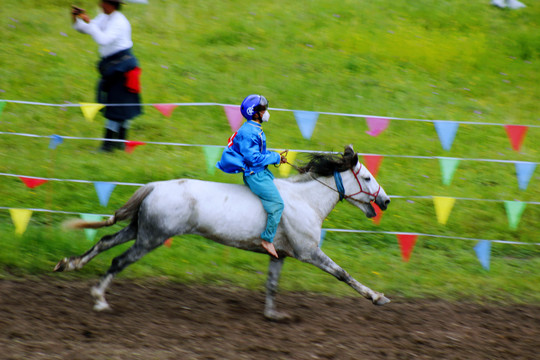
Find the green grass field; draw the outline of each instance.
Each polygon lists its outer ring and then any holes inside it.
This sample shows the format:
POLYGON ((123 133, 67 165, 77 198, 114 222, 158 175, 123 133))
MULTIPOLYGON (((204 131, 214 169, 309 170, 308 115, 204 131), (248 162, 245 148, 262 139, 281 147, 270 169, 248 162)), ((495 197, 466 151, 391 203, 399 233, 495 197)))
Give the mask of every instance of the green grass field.
MULTIPOLYGON (((263 5, 245 1, 150 1, 149 5, 128 4, 123 10, 133 26, 134 51, 141 64, 144 103, 203 102, 238 104, 249 93, 263 93, 275 108, 434 120, 535 125, 540 124, 540 3, 530 1, 525 9, 507 12, 489 5, 489 1, 419 1, 402 3, 385 0, 367 2, 318 0, 297 2, 275 1, 263 5)), ((475 241, 420 236, 409 263, 402 262, 396 236, 384 234, 352 234, 327 232, 322 249, 361 282, 388 295, 476 300, 540 302, 540 246, 492 244, 490 272, 482 268, 474 252, 475 241)), ((95 101, 97 47, 91 38, 71 29, 68 2, 53 2, 4 0, 0 9, 1 44, 0 59, 0 98, 59 104, 95 101)), ((443 150, 432 122, 395 121, 378 137, 369 136, 364 118, 320 115, 311 140, 303 139, 292 112, 273 111, 271 120, 265 127, 269 148, 338 151, 351 142, 360 153, 539 162, 540 128, 530 127, 520 152, 513 151, 503 127, 461 124, 450 151, 443 150)), ((202 148, 153 145, 138 147, 134 153, 96 154, 99 141, 67 140, 55 150, 48 149, 49 139, 0 135, 0 172, 50 178, 139 183, 183 177, 241 183, 241 177, 218 173, 208 174, 202 148)), ((432 199, 394 199, 378 227, 350 204, 339 204, 323 227, 394 232, 412 232, 457 237, 538 243, 540 205, 527 204, 517 230, 510 230, 503 202, 457 200, 446 225, 438 224, 432 199)), ((540 175, 537 168, 526 190, 519 190, 513 163, 461 161, 450 186, 442 184, 438 159, 384 157, 377 179, 389 195, 447 197, 540 202, 540 175)), ((266 274, 266 257, 223 247, 193 236, 175 238, 171 248, 160 248, 120 274, 125 277, 166 277, 175 281, 238 285, 261 290, 266 274)), ((0 211, 0 277, 47 274, 61 257, 81 253, 92 245, 81 232, 65 232, 60 225, 67 215, 35 212, 24 235, 17 237, 7 209, 0 211)), ((131 140, 217 145, 225 145, 231 131, 221 106, 177 108, 169 119, 150 106, 132 123, 131 140)), ((99 205, 93 184, 50 182, 30 190, 17 178, 0 176, 0 206, 11 208, 38 208, 85 213, 109 214, 122 205, 136 188, 117 185, 106 208, 99 205)), ((8 132, 85 137, 102 137, 103 119, 98 115, 93 123, 85 121, 79 109, 7 103, 0 117, 0 131, 8 132)), ((327 274, 292 259, 286 263, 281 288, 348 295, 353 291, 327 274)), ((114 255, 126 249, 125 245, 100 256, 78 273, 53 275, 63 277, 96 277, 105 271, 114 255)), ((82 1, 77 4, 95 15, 96 1, 82 1)), ((113 229, 100 229, 98 237, 120 228, 117 224, 113 229)))

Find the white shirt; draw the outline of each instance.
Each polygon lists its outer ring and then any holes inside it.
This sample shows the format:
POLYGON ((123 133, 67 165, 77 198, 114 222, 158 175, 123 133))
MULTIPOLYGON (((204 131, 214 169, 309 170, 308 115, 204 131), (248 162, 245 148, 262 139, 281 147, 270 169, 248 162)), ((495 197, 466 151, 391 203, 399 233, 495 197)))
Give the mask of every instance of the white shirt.
POLYGON ((129 22, 125 16, 120 11, 115 11, 108 15, 102 13, 88 23, 77 17, 75 22, 73 28, 82 33, 89 34, 99 46, 99 53, 101 57, 106 57, 123 50, 130 49, 133 45, 131 38, 131 27, 129 22))

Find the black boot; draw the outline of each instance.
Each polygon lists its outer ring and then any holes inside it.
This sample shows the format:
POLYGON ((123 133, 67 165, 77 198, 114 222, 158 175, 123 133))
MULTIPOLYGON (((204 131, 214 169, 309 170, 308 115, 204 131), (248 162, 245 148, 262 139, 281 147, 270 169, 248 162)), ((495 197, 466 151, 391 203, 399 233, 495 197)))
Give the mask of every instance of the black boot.
MULTIPOLYGON (((99 150, 101 152, 112 152, 115 148, 115 146, 116 142, 108 141, 104 141, 102 145, 99 150)), ((107 139, 113 139, 117 138, 118 134, 118 133, 106 128, 104 137, 107 139)))
MULTIPOLYGON (((126 140, 127 134, 127 128, 126 128, 123 126, 121 126, 119 132, 119 137, 117 137, 121 140, 126 140)), ((125 142, 116 142, 115 145, 116 148, 123 151, 124 149, 125 151, 125 142)))

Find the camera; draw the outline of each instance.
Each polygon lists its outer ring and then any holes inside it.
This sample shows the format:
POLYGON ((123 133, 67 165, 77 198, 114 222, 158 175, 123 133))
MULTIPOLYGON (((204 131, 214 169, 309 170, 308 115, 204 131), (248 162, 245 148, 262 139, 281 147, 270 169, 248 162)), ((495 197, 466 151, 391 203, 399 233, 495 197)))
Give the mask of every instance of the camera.
POLYGON ((75 15, 79 15, 85 13, 85 10, 74 5, 72 5, 72 14, 75 15))

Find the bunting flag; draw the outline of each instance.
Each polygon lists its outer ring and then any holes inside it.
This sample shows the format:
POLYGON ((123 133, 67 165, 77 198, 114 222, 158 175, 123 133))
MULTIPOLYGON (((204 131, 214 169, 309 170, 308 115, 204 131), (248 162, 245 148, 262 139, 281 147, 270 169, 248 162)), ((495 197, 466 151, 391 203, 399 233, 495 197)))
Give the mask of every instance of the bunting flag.
POLYGON ((318 112, 306 111, 293 111, 299 128, 304 138, 309 140, 313 133, 319 114, 318 112))
POLYGON ((20 176, 21 181, 29 188, 34 188, 39 186, 49 181, 47 180, 49 179, 36 178, 32 178, 24 177, 20 176))
POLYGON ((6 102, 4 101, 0 101, 0 115, 1 117, 4 107, 5 109, 6 102))
POLYGON ((50 138, 49 149, 56 149, 57 146, 63 142, 63 138, 61 136, 57 135, 51 135, 50 138))
MULTIPOLYGON (((286 177, 289 176, 292 166, 288 164, 281 164, 278 169, 279 173, 282 177, 286 177)), ((293 164, 296 158, 298 152, 294 152, 292 151, 288 153, 287 158, 288 163, 293 164)))
POLYGON ((450 185, 454 174, 460 161, 460 159, 454 158, 439 158, 439 162, 441 170, 442 180, 443 184, 446 185, 450 185))
POLYGON ((223 150, 222 148, 218 147, 204 146, 203 149, 204 154, 206 162, 207 170, 209 174, 213 175, 215 174, 216 164, 220 157, 223 150))
POLYGON ((365 163, 366 167, 367 167, 371 174, 375 177, 377 177, 378 171, 380 166, 383 159, 383 155, 365 155, 363 156, 365 163))
POLYGON ((439 223, 445 225, 448 219, 450 213, 455 203, 456 199, 449 197, 442 197, 434 196, 433 198, 437 219, 439 223))
POLYGON ((536 167, 536 163, 528 162, 515 162, 515 166, 518 183, 520 190, 526 190, 536 167))
MULTIPOLYGON (((94 214, 80 214, 80 217, 85 221, 94 222, 98 221, 102 221, 102 216, 94 214)), ((88 241, 93 241, 97 233, 97 229, 84 229, 84 232, 86 237, 88 241)))
POLYGON ((456 134, 458 129, 459 123, 448 121, 434 121, 434 124, 443 149, 449 151, 451 148, 456 134))
POLYGON ((326 235, 327 230, 323 229, 321 229, 320 240, 319 244, 319 248, 321 248, 323 244, 324 239, 326 235))
POLYGON ((82 102, 80 103, 81 107, 81 110, 84 116, 87 121, 92 122, 98 111, 105 107, 105 105, 104 104, 94 103, 86 103, 82 102))
POLYGON ((523 142, 528 129, 528 126, 524 125, 504 125, 507 134, 512 146, 513 150, 518 151, 519 151, 523 142))
POLYGON ((518 225, 523 212, 524 212, 526 206, 526 202, 516 201, 505 201, 504 204, 506 210, 509 223, 509 228, 512 230, 517 230, 518 225))
POLYGON ((382 210, 381 210, 375 202, 373 202, 372 205, 376 213, 376 216, 370 219, 377 225, 379 225, 383 214, 382 210))
POLYGON ((163 245, 168 248, 170 248, 172 246, 173 238, 169 238, 166 240, 165 241, 163 245))
POLYGON ((231 128, 233 132, 236 132, 241 126, 243 121, 243 117, 240 111, 240 107, 238 106, 226 105, 227 106, 223 106, 225 113, 231 128))
POLYGON ((408 262, 416 241, 418 235, 414 234, 396 234, 401 251, 402 259, 406 262, 408 262))
POLYGON ((366 131, 366 134, 376 137, 377 136, 387 128, 389 124, 389 119, 374 117, 366 117, 365 119, 369 129, 369 131, 366 131))
POLYGON ((169 117, 171 116, 173 111, 178 105, 172 104, 153 104, 153 105, 158 111, 164 115, 164 116, 169 117))
POLYGON ((96 181, 94 184, 100 203, 103 207, 106 207, 108 203, 110 197, 116 185, 117 184, 107 182, 103 182, 96 181))
POLYGON ((30 219, 32 214, 32 210, 24 209, 9 209, 10 214, 13 222, 15 226, 15 234, 19 235, 19 236, 23 234, 26 230, 30 219))
POLYGON ((474 249, 479 260, 484 269, 489 270, 490 266, 491 241, 487 240, 481 240, 475 245, 474 249))
POLYGON ((133 141, 129 140, 125 142, 125 151, 128 153, 133 153, 134 149, 138 146, 142 145, 146 145, 146 143, 145 142, 137 141, 133 141))

